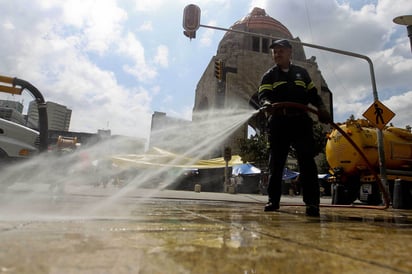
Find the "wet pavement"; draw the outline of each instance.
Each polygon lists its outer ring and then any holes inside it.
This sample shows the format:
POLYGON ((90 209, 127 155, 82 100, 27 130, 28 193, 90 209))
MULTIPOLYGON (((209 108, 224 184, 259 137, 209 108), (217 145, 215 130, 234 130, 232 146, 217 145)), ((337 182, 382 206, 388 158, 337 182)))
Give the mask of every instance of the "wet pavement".
MULTIPOLYGON (((64 195, 52 196, 46 192, 39 191, 35 193, 22 190, 14 190, 2 195, 0 202, 0 273, 243 273, 412 273, 412 210, 343 208, 321 207, 321 218, 305 217, 301 196, 283 196, 280 212, 262 212, 267 197, 261 195, 195 192, 190 191, 150 190, 146 189, 120 190, 113 187, 103 188, 84 187, 68 190, 64 195)), ((321 201, 327 205, 331 201, 326 198, 321 201)))

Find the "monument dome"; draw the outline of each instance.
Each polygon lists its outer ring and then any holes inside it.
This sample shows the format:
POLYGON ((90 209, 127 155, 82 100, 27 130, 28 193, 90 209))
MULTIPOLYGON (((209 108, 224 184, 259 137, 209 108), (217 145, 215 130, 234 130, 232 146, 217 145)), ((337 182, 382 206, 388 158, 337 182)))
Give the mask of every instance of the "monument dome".
MULTIPOLYGON (((255 7, 249 14, 234 23, 230 28, 232 30, 244 32, 249 34, 244 34, 237 32, 226 32, 220 43, 217 51, 218 55, 223 54, 232 54, 233 50, 248 50, 263 53, 269 53, 269 46, 272 42, 272 41, 280 38, 282 39, 299 40, 299 38, 294 38, 293 36, 287 27, 277 20, 266 14, 265 10, 261 8, 255 7)), ((299 45, 293 47, 294 60, 304 60, 306 59, 303 47, 299 45)))
POLYGON ((256 7, 249 14, 233 24, 231 27, 233 29, 255 32, 263 33, 264 30, 268 30, 270 34, 284 38, 292 39, 293 37, 288 28, 281 23, 275 19, 267 15, 264 9, 256 7))

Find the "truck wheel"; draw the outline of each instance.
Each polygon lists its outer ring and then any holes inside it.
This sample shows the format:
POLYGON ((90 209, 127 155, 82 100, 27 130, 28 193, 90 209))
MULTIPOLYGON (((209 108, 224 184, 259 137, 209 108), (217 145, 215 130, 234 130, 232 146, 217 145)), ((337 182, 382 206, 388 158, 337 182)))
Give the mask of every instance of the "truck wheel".
POLYGON ((347 205, 353 203, 356 199, 356 194, 354 194, 353 187, 349 187, 341 184, 334 184, 332 188, 332 204, 337 205, 347 205))
POLYGON ((376 182, 375 184, 372 184, 372 194, 368 195, 367 202, 368 205, 377 205, 382 204, 382 200, 380 191, 379 187, 376 182))

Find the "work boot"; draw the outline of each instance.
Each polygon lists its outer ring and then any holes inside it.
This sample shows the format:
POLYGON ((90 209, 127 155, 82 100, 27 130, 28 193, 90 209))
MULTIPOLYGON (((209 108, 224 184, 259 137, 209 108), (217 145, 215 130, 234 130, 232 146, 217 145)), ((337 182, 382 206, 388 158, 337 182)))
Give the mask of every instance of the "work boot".
POLYGON ((307 206, 306 207, 306 216, 315 217, 319 217, 320 215, 319 210, 319 206, 315 205, 309 205, 307 206))
POLYGON ((279 208, 279 204, 270 202, 269 202, 265 205, 264 210, 266 212, 273 211, 277 211, 279 208))

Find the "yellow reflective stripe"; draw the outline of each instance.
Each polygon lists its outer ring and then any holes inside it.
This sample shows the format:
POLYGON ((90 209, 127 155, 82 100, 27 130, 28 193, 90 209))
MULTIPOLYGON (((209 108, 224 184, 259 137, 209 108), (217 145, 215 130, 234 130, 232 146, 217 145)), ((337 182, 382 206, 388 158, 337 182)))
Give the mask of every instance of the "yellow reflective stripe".
POLYGON ((299 86, 303 86, 301 87, 306 88, 306 83, 305 82, 300 80, 296 80, 295 83, 295 85, 299 86))
POLYGON ((274 82, 273 85, 273 89, 274 89, 279 86, 283 84, 286 84, 288 82, 284 81, 280 81, 278 82, 274 82))
POLYGON ((264 84, 259 87, 259 92, 263 91, 264 90, 272 90, 272 85, 270 84, 264 84))
POLYGON ((315 87, 314 83, 313 82, 312 80, 308 85, 307 89, 309 90, 315 87))
MULTIPOLYGON (((271 90, 276 88, 279 86, 288 83, 285 81, 278 81, 280 82, 275 82, 271 85, 272 84, 264 84, 259 87, 259 92, 261 92, 264 90, 271 90)), ((300 86, 304 88, 311 89, 315 87, 315 86, 312 80, 307 86, 305 82, 304 81, 300 80, 299 80, 294 81, 294 82, 296 86, 300 86)))

